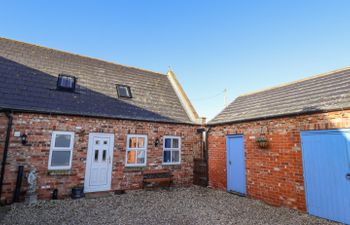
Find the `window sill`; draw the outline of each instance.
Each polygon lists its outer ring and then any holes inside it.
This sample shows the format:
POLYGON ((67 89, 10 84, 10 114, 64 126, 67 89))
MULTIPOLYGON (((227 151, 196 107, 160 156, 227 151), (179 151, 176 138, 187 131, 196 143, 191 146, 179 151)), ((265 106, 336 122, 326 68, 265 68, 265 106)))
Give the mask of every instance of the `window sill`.
POLYGON ((177 169, 181 169, 181 164, 179 163, 177 164, 162 164, 162 167, 167 168, 177 169))
POLYGON ((70 169, 62 170, 55 170, 51 169, 50 171, 49 169, 47 175, 52 176, 69 176, 74 175, 72 171, 70 169))
POLYGON ((181 163, 162 163, 163 166, 177 166, 181 165, 181 163))
POLYGON ((137 168, 141 168, 146 167, 146 164, 133 164, 135 165, 131 164, 127 164, 126 163, 125 168, 135 168, 135 167, 137 168))
POLYGON ((145 168, 145 166, 125 166, 123 171, 126 172, 140 172, 144 170, 145 168))

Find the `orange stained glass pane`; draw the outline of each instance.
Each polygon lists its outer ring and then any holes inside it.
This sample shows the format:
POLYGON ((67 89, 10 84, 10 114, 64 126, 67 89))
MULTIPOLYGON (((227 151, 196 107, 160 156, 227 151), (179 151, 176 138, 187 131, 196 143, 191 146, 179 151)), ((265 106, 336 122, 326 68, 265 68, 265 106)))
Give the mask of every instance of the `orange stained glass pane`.
POLYGON ((143 137, 139 137, 138 140, 138 148, 144 148, 145 147, 144 144, 145 144, 144 141, 145 141, 143 137))
POLYGON ((133 138, 130 138, 129 144, 129 148, 136 148, 136 139, 137 141, 136 137, 131 137, 133 138))
POLYGON ((127 163, 129 164, 133 164, 135 163, 136 155, 136 151, 132 150, 133 151, 128 151, 127 158, 127 163))

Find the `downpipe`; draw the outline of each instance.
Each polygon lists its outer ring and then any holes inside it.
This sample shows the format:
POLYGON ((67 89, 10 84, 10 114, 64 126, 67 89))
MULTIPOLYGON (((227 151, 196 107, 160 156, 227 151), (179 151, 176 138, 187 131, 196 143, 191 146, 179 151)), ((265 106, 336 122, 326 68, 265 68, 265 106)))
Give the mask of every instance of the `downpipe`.
POLYGON ((5 141, 3 153, 3 156, 1 164, 0 181, 0 201, 1 203, 2 192, 4 179, 6 162, 7 160, 9 146, 10 140, 11 131, 13 122, 13 116, 12 112, 8 111, 4 113, 8 119, 7 129, 5 141))

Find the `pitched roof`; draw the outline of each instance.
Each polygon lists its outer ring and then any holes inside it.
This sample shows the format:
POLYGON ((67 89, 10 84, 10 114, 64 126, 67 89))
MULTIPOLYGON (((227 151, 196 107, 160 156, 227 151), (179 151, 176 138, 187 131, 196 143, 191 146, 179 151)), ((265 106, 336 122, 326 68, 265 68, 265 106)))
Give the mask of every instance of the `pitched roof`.
POLYGON ((208 124, 218 124, 251 120, 255 120, 268 118, 289 115, 338 110, 350 108, 350 68, 346 68, 340 70, 334 71, 284 85, 250 94, 239 96, 227 107, 213 119, 208 124))
POLYGON ((192 123, 167 76, 163 74, 121 65, 87 57, 47 48, 3 38, 0 38, 0 108, 40 112, 116 118, 177 123, 192 123), (77 77, 77 85, 74 93, 60 91, 56 90, 57 78, 59 74, 65 74, 77 77), (129 99, 117 98, 116 84, 130 85, 133 97, 129 99))

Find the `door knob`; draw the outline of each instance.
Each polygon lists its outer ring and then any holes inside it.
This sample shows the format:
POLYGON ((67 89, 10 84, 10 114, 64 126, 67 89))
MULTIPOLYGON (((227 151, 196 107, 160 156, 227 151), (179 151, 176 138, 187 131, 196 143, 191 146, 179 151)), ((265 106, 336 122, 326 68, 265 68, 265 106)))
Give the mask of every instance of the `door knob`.
POLYGON ((345 177, 346 177, 347 180, 350 180, 350 173, 347 173, 345 177))

